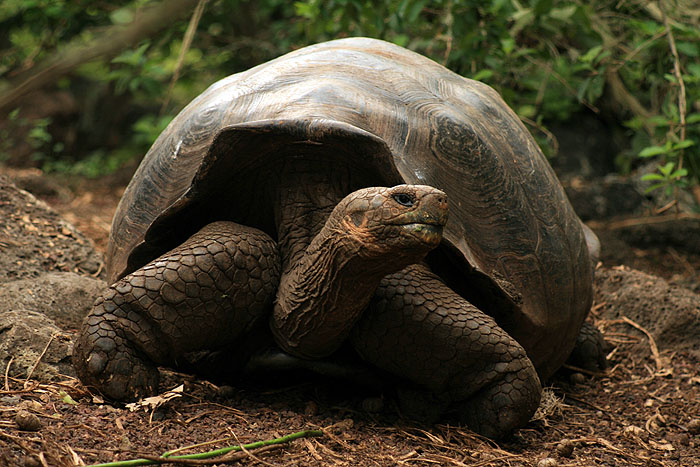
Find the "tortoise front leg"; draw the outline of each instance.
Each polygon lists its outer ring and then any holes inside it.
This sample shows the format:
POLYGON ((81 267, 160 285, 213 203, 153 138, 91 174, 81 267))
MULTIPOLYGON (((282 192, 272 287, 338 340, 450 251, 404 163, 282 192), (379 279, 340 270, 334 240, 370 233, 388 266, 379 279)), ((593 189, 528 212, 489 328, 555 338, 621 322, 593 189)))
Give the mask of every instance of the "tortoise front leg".
POLYGON ((481 434, 491 437, 499 437, 526 423, 538 407, 541 393, 540 382, 534 367, 521 346, 496 324, 493 318, 483 313, 445 285, 440 278, 423 265, 412 265, 399 272, 385 277, 376 292, 368 310, 363 314, 351 337, 354 347, 367 362, 417 385, 419 391, 410 390, 414 395, 422 393, 422 400, 445 413, 431 415, 455 418, 481 434))
POLYGON ((108 397, 119 400, 131 400, 154 393, 158 388, 158 365, 174 366, 184 353, 204 349, 213 349, 230 344, 262 317, 274 298, 279 279, 279 257, 274 241, 261 231, 229 222, 216 222, 206 226, 183 244, 115 283, 96 303, 84 322, 75 346, 73 358, 76 371, 83 383, 97 389, 108 397))

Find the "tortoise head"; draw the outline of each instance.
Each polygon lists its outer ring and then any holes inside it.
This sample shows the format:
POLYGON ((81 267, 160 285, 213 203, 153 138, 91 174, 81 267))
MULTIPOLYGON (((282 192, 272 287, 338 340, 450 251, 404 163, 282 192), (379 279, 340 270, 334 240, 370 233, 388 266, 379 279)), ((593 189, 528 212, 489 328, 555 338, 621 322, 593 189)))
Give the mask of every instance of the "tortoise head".
POLYGON ((442 231, 447 221, 448 210, 447 197, 445 193, 433 187, 420 185, 401 185, 390 188, 382 187, 365 188, 351 193, 338 204, 331 215, 332 222, 334 229, 357 254, 366 258, 387 256, 387 254, 412 261, 420 260, 428 252, 439 245, 442 237, 442 231))

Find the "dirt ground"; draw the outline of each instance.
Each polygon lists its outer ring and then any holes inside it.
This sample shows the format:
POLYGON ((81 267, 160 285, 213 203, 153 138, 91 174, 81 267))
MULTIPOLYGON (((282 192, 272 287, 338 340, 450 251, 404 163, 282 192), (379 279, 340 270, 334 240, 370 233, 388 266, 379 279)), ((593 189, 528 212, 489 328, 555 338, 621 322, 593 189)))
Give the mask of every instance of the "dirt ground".
MULTIPOLYGON (((659 347, 640 321, 606 317, 600 297, 593 309, 596 322, 610 345, 608 372, 595 375, 564 367, 547 386, 545 401, 533 420, 506 440, 495 442, 481 438, 458 426, 420 426, 400 418, 392 395, 306 375, 280 377, 273 383, 252 383, 243 387, 218 386, 180 374, 164 371, 163 392, 184 385, 182 390, 152 401, 152 405, 128 408, 108 405, 85 390, 75 378, 66 377, 52 384, 10 377, 4 368, 0 374, 0 466, 50 466, 81 465, 151 457, 176 449, 178 455, 277 438, 304 430, 320 430, 320 435, 296 440, 287 444, 238 453, 239 462, 247 465, 372 466, 408 465, 485 466, 700 466, 700 363, 697 352, 674 348, 671 344, 659 347)), ((44 199, 104 251, 111 218, 128 176, 118 175, 96 181, 47 180, 37 174, 23 173, 15 179, 44 199)), ((612 274, 621 265, 633 267, 696 291, 700 288, 700 254, 667 247, 634 248, 619 242, 603 223, 595 226, 603 241, 603 267, 612 274)), ((628 286, 641 290, 649 287, 650 278, 635 275, 628 286)), ((223 458, 196 461, 210 465, 228 465, 223 458)), ((661 292, 658 300, 669 300, 661 292)))

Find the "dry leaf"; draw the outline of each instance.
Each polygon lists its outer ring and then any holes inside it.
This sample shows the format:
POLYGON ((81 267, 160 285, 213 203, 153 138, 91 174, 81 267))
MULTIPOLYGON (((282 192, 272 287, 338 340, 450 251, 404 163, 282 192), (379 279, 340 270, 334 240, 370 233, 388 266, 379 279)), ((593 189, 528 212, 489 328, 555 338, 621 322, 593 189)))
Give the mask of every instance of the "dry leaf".
POLYGON ((162 394, 145 398, 133 403, 126 404, 126 407, 132 412, 137 410, 140 408, 144 408, 144 410, 154 409, 168 401, 178 397, 181 397, 184 390, 184 385, 181 385, 162 394))

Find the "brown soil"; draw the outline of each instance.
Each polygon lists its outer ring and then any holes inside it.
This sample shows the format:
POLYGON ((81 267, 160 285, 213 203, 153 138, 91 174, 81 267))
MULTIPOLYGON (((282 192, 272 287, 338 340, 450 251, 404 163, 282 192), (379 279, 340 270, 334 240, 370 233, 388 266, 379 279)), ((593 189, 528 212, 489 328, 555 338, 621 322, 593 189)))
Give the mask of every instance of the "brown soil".
MULTIPOLYGON (((534 420, 507 439, 497 443, 477 437, 462 428, 444 425, 420 426, 401 419, 391 395, 307 375, 278 378, 275 383, 252 383, 244 387, 224 387, 167 371, 161 388, 165 391, 184 383, 184 390, 173 398, 154 401, 156 409, 113 407, 92 396, 72 377, 52 384, 14 378, 0 372, 0 466, 48 466, 79 465, 159 455, 166 451, 209 442, 181 453, 203 452, 219 447, 275 438, 302 430, 321 429, 323 436, 297 440, 278 449, 244 452, 241 462, 250 465, 329 465, 580 466, 638 465, 643 466, 700 466, 700 362, 697 341, 687 339, 680 349, 665 340, 659 344, 643 331, 652 326, 633 312, 635 291, 657 293, 650 302, 667 303, 678 294, 663 281, 640 273, 623 277, 626 294, 604 288, 615 280, 618 264, 629 265, 698 291, 698 254, 660 247, 640 249, 617 243, 605 249, 606 232, 602 231, 605 284, 600 282, 594 316, 611 347, 607 374, 592 375, 565 368, 549 383, 546 400, 534 420)), ((71 192, 66 190, 67 182, 50 185, 45 199, 104 250, 111 217, 122 190, 125 177, 82 183, 71 192)), ((695 296, 688 292, 688 313, 698 313, 695 296)), ((667 307, 658 308, 665 313, 674 312, 667 307)), ((209 462, 224 466, 221 459, 209 462)))

